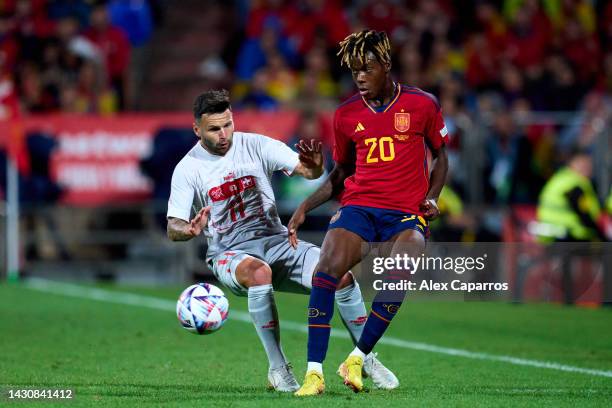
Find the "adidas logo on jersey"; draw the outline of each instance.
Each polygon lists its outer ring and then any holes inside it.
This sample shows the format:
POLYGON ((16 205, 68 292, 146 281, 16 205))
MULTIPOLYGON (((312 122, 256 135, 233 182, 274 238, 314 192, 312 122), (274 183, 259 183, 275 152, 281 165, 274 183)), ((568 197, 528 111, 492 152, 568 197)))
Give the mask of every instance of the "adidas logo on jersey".
POLYGON ((359 121, 355 129, 355 132, 357 132, 365 130, 365 128, 359 121))

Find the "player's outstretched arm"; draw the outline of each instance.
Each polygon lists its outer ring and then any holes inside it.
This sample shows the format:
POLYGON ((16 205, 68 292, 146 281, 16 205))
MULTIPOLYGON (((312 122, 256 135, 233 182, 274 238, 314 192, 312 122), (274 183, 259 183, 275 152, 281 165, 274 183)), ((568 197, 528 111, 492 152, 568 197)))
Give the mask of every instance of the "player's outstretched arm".
POLYGON ((432 155, 435 160, 430 179, 430 186, 425 200, 420 204, 420 208, 425 218, 431 220, 436 218, 439 214, 437 203, 438 198, 445 183, 448 170, 448 158, 446 149, 443 144, 439 149, 432 149, 432 155))
POLYGON ((210 207, 203 207, 189 223, 181 219, 172 217, 168 218, 167 231, 168 238, 173 241, 187 241, 201 234, 202 230, 206 227, 210 211, 210 207))
POLYGON ((309 179, 318 179, 323 173, 323 164, 322 143, 314 140, 306 141, 308 140, 301 139, 295 146, 299 153, 299 162, 291 175, 299 175, 309 179))
POLYGON ((355 170, 354 165, 336 163, 333 169, 327 178, 320 187, 300 204, 293 214, 287 226, 289 234, 288 238, 291 245, 295 248, 297 247, 297 230, 304 222, 306 214, 339 194, 344 189, 344 180, 353 174, 355 170))

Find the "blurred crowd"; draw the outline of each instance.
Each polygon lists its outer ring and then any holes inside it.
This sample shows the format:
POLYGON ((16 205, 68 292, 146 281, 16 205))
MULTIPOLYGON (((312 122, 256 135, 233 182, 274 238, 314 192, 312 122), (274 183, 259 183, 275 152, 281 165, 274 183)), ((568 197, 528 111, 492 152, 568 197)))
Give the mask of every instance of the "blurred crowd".
POLYGON ((464 197, 469 175, 465 171, 464 138, 477 136, 464 134, 470 123, 485 124, 486 133, 481 137, 483 170, 485 179, 483 195, 486 202, 504 205, 515 203, 535 203, 544 183, 575 146, 592 147, 612 116, 612 2, 592 0, 481 0, 454 2, 449 0, 366 0, 349 2, 336 0, 260 0, 236 8, 236 17, 244 24, 233 58, 227 60, 234 73, 233 94, 238 106, 269 110, 291 107, 309 110, 329 110, 355 91, 348 69, 341 69, 337 55, 337 43, 351 32, 367 28, 386 31, 392 41, 394 77, 400 82, 421 88, 436 95, 440 100, 452 141, 450 155, 453 178, 448 182, 464 197), (537 119, 533 112, 555 112, 548 120, 537 119))
MULTIPOLYGON (((442 205, 452 213, 462 214, 466 198, 473 196, 474 184, 481 190, 469 204, 492 204, 502 208, 515 204, 536 204, 543 187, 576 146, 592 151, 609 129, 612 113, 612 2, 601 0, 279 0, 209 0, 200 2, 174 2, 173 7, 187 9, 199 22, 204 12, 215 23, 178 25, 187 34, 181 37, 186 45, 200 44, 203 49, 218 41, 220 47, 203 61, 211 61, 221 85, 231 86, 234 109, 278 110, 291 107, 304 113, 292 139, 330 137, 329 115, 340 101, 356 91, 347 68, 341 68, 337 57, 338 43, 349 33, 368 28, 386 31, 391 39, 394 79, 423 89, 439 97, 451 139, 449 154, 451 170, 442 205)), ((0 0, 0 119, 6 114, 1 108, 7 100, 18 100, 23 112, 69 112, 106 114, 131 109, 130 59, 139 48, 148 43, 154 30, 160 25, 161 0, 0 0)), ((299 185, 292 179, 279 182, 279 197, 290 208, 317 184, 299 185)), ((479 224, 467 218, 455 217, 458 224, 469 225, 479 224)), ((202 82, 194 84, 194 95, 201 91, 202 82)), ((157 67, 151 63, 149 74, 157 67)))
POLYGON ((526 0, 472 1, 428 0, 402 1, 386 0, 349 2, 314 0, 285 1, 281 0, 250 1, 250 7, 236 9, 237 17, 244 22, 243 38, 235 59, 236 95, 242 97, 245 104, 263 108, 299 101, 309 97, 338 99, 351 93, 352 87, 335 56, 338 42, 351 32, 366 28, 387 31, 392 41, 395 75, 399 81, 421 87, 438 95, 443 102, 473 111, 479 108, 478 95, 489 92, 498 94, 503 104, 525 110, 568 111, 578 108, 583 97, 591 91, 609 92, 612 88, 612 49, 609 44, 612 33, 612 4, 606 1, 584 0, 526 0))
POLYGON ((53 112, 91 113, 108 114, 129 108, 129 68, 132 49, 141 46, 150 39, 155 25, 150 2, 143 0, 138 1, 48 0, 2 0, 0 7, 0 102, 19 97, 21 111, 28 113, 53 112))

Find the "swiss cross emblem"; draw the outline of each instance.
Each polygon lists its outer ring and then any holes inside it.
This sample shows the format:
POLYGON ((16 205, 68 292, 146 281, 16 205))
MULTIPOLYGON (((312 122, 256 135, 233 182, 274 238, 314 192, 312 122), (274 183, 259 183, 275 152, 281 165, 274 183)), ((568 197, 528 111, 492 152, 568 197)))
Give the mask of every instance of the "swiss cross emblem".
POLYGON ((251 179, 249 178, 244 178, 240 180, 241 183, 243 188, 245 189, 249 187, 251 184, 251 179))
POLYGON ((209 194, 213 199, 217 200, 222 198, 224 194, 223 193, 220 187, 215 187, 209 190, 209 194))
POLYGON ((409 130, 410 126, 410 113, 406 113, 402 112, 400 113, 395 113, 395 129, 400 132, 405 132, 409 130))

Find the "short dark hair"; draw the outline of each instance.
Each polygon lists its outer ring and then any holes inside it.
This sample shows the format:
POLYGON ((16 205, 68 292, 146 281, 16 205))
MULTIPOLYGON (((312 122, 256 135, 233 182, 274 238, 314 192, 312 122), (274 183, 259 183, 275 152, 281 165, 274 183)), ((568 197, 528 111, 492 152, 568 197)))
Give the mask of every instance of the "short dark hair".
POLYGON ((201 94, 195 99, 193 107, 193 112, 195 120, 199 120, 203 114, 218 113, 224 113, 228 108, 231 109, 230 103, 229 92, 224 89, 219 90, 209 90, 201 94))

